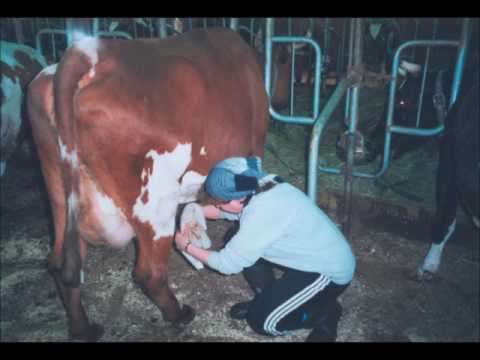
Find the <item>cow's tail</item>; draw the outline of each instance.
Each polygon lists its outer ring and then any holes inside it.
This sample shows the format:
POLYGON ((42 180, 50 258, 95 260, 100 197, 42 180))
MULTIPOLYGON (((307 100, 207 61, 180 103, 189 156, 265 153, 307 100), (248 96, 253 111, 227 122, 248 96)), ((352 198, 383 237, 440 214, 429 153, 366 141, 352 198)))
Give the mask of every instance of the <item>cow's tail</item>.
POLYGON ((62 251, 63 256, 62 273, 62 279, 65 284, 74 287, 79 287, 82 264, 80 252, 80 241, 78 231, 77 221, 79 206, 79 198, 80 194, 78 170, 80 153, 77 144, 77 120, 75 116, 74 100, 80 81, 88 72, 92 66, 91 59, 79 45, 74 45, 68 49, 58 66, 54 81, 55 109, 59 137, 58 142, 61 158, 66 200, 66 222, 65 233, 62 251))

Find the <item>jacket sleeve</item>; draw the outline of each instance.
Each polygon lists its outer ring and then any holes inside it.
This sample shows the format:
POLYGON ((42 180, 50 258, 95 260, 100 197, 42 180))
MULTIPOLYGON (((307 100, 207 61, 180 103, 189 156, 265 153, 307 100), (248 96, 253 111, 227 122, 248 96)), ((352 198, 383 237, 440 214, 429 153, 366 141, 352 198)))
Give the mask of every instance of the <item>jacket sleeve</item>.
POLYGON ((284 233, 285 229, 288 225, 288 219, 279 219, 274 210, 278 204, 268 202, 252 201, 244 210, 240 220, 240 227, 238 232, 232 238, 223 249, 217 252, 213 252, 208 259, 208 265, 212 268, 222 273, 227 275, 239 273, 245 268, 251 266, 268 251, 269 246, 284 233))

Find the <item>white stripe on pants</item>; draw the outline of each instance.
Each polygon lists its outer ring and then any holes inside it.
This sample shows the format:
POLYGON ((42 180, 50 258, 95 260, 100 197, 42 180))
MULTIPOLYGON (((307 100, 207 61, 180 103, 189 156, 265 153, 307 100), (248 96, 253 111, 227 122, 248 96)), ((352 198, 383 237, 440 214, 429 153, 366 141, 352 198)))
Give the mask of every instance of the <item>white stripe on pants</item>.
POLYGON ((298 293, 297 294, 278 306, 277 308, 272 311, 265 321, 264 326, 264 330, 269 333, 275 336, 278 335, 282 335, 286 332, 281 332, 276 330, 277 323, 288 314, 293 311, 316 295, 316 294, 324 289, 331 281, 331 280, 322 274, 318 279, 298 293))

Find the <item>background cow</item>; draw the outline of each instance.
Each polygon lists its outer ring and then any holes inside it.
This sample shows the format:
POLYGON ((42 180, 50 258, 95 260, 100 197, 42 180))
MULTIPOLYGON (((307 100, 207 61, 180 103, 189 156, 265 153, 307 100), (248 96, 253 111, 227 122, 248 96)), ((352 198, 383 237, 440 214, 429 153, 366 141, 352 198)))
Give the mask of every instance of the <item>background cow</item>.
MULTIPOLYGON (((433 128, 444 122, 446 113, 448 109, 454 73, 454 67, 452 66, 427 72, 423 100, 420 104, 420 92, 422 79, 420 65, 403 61, 399 69, 399 78, 394 106, 394 124, 415 128, 417 121, 417 110, 421 106, 421 115, 418 128, 433 128)), ((384 152, 385 129, 388 107, 388 95, 384 103, 382 115, 369 135, 367 145, 367 160, 371 161, 384 152)), ((391 145, 392 159, 396 160, 404 155, 433 140, 433 137, 422 137, 393 134, 391 145)), ((464 69, 463 81, 467 88, 471 85, 478 67, 478 56, 473 56, 468 61, 464 69)))
POLYGON ((364 29, 364 44, 365 42, 364 54, 365 62, 370 70, 379 72, 385 74, 390 74, 394 53, 401 42, 400 29, 398 22, 393 19, 375 19, 366 22, 364 29))
POLYGON ((6 168, 6 162, 25 137, 26 128, 24 100, 25 91, 27 86, 34 77, 47 65, 43 56, 30 47, 19 44, 1 41, 0 46, 1 76, 0 96, 1 106, 1 129, 0 152, 0 176, 4 175, 6 168))
POLYGON ((178 204, 193 201, 211 166, 221 159, 234 155, 245 156, 254 154, 262 156, 268 121, 267 99, 261 70, 254 52, 235 32, 227 29, 192 30, 181 35, 158 40, 104 40, 86 38, 68 49, 53 75, 50 67, 30 85, 28 104, 33 133, 50 199, 55 228, 55 245, 49 260, 49 268, 56 282, 68 316, 70 337, 91 341, 97 340, 102 334, 102 327, 89 321, 81 303, 80 285, 87 244, 105 244, 117 247, 125 246, 135 235, 138 241, 134 278, 148 297, 159 307, 165 320, 177 323, 189 323, 194 317, 194 310, 185 304, 182 308, 168 286, 168 265, 178 204))
POLYGON ((436 179, 436 210, 431 233, 432 243, 428 253, 418 270, 418 274, 422 279, 428 274, 435 274, 440 266, 443 249, 446 243, 452 236, 455 230, 457 208, 459 204, 478 228, 480 227, 479 214, 479 174, 480 170, 479 155, 479 124, 480 120, 479 109, 479 76, 478 62, 469 78, 465 78, 458 99, 446 116, 445 129, 442 140, 436 179))

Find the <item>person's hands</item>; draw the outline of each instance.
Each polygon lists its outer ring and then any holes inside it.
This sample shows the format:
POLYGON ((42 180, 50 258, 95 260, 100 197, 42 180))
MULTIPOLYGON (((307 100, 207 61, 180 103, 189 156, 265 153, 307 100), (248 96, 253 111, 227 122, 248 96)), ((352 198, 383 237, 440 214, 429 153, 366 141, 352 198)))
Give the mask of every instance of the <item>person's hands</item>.
POLYGON ((198 223, 194 222, 189 222, 184 225, 184 228, 182 232, 187 238, 187 239, 191 241, 200 238, 202 232, 202 228, 201 227, 198 223))
POLYGON ((200 225, 195 222, 184 224, 184 228, 182 232, 177 232, 175 236, 175 243, 178 249, 184 251, 189 242, 200 237, 202 229, 201 229, 200 225))
POLYGON ((182 232, 178 231, 177 231, 175 235, 175 243, 176 247, 183 252, 188 243, 188 238, 184 236, 182 232))

